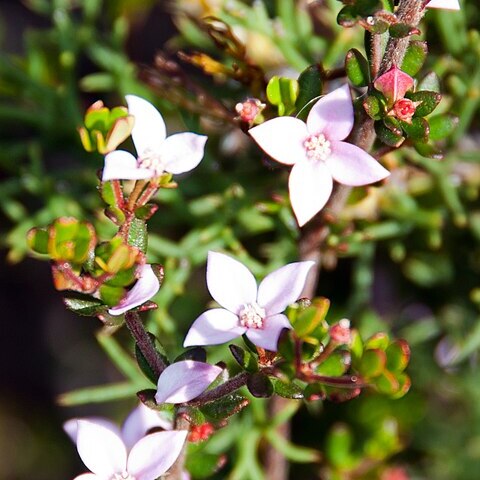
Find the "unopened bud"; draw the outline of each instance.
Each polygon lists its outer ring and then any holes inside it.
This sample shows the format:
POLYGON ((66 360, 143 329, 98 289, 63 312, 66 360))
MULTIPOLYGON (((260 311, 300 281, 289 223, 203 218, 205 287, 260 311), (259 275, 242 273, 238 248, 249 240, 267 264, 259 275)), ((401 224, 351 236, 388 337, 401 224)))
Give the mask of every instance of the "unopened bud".
POLYGON ((207 440, 215 431, 214 427, 209 423, 207 422, 200 425, 193 425, 190 430, 189 439, 190 442, 198 442, 207 440))
POLYGON ((400 120, 410 123, 412 118, 416 111, 416 107, 422 102, 413 102, 412 100, 405 98, 398 100, 394 105, 391 114, 400 120))
POLYGON ((242 102, 237 104, 235 107, 239 119, 243 122, 253 125, 256 119, 262 112, 266 105, 259 100, 255 98, 250 98, 242 102))
POLYGON ((349 344, 351 341, 351 336, 350 321, 347 319, 342 319, 336 324, 331 327, 329 333, 332 341, 338 344, 349 344))

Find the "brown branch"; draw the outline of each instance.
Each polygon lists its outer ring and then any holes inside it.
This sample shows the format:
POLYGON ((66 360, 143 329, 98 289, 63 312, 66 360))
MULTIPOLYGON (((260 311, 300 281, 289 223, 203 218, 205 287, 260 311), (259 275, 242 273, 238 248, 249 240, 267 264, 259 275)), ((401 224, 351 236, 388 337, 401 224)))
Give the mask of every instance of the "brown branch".
POLYGON ((154 373, 156 377, 159 377, 162 372, 167 367, 155 348, 153 341, 145 329, 139 315, 135 312, 130 311, 125 314, 125 321, 127 326, 140 350, 148 364, 154 373))

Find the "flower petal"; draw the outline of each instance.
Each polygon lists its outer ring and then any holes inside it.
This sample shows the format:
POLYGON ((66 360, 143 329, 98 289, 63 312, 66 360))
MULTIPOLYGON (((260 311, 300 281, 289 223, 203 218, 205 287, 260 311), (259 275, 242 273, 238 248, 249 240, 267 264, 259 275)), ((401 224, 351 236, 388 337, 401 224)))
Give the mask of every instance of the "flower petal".
POLYGON ((455 10, 460 10, 460 5, 458 0, 432 0, 425 6, 428 8, 435 8, 455 10))
POLYGON ((160 113, 151 103, 144 99, 134 95, 127 95, 126 98, 129 114, 133 115, 135 120, 134 126, 132 130, 132 137, 137 153, 138 157, 142 157, 147 151, 158 153, 162 144, 166 137, 166 128, 164 120, 160 113))
POLYGON ((121 438, 120 430, 116 424, 105 418, 101 417, 86 417, 82 418, 74 418, 70 419, 63 424, 63 429, 75 444, 77 442, 78 426, 78 421, 82 420, 101 425, 110 430, 115 434, 121 438))
POLYGON ((364 185, 373 183, 383 179, 390 175, 390 172, 384 168, 381 164, 365 151, 354 145, 344 142, 332 142, 331 147, 332 151, 331 155, 326 161, 327 166, 330 171, 332 176, 336 181, 345 185, 354 186, 364 185))
POLYGON ((116 316, 124 313, 129 310, 141 305, 152 298, 158 291, 160 287, 159 281, 150 264, 146 264, 141 267, 140 277, 132 288, 121 301, 118 305, 108 310, 109 314, 116 316))
POLYGON ((270 156, 279 162, 288 165, 292 165, 306 156, 304 142, 308 136, 308 132, 306 124, 302 121, 296 118, 285 116, 267 121, 260 125, 250 129, 249 133, 262 149, 270 156))
POLYGON ((172 430, 173 426, 172 421, 162 415, 162 412, 156 411, 140 403, 129 415, 126 419, 122 427, 122 438, 128 450, 131 449, 135 443, 145 436, 150 429, 155 428, 161 428, 165 430, 172 430))
POLYGON ((129 152, 121 150, 116 150, 106 155, 104 161, 104 166, 102 176, 102 181, 117 180, 134 180, 151 178, 153 175, 153 171, 143 168, 138 168, 137 159, 129 152))
POLYGON ((296 164, 292 169, 289 179, 289 191, 291 204, 296 217, 300 226, 302 226, 306 223, 318 212, 322 209, 327 202, 332 192, 333 183, 331 174, 324 162, 316 162, 304 161, 296 164))
POLYGON ((266 310, 267 316, 275 315, 284 311, 286 307, 297 300, 301 294, 305 284, 308 273, 315 263, 311 261, 292 263, 278 269, 266 276, 259 286, 258 292, 257 303, 266 310))
POLYGON ((242 306, 256 301, 257 293, 257 287, 255 278, 248 268, 238 261, 224 254, 216 252, 210 251, 208 255, 206 276, 208 289, 213 298, 223 307, 232 312, 237 314, 242 306))
POLYGON ((267 350, 276 351, 279 337, 282 330, 285 328, 291 329, 292 327, 287 317, 282 314, 275 315, 266 317, 264 321, 264 328, 260 329, 248 329, 246 335, 252 343, 267 350))
POLYGON ((106 477, 100 477, 94 474, 90 473, 84 473, 86 474, 82 474, 74 478, 76 479, 73 480, 106 480, 106 477))
POLYGON ((208 138, 207 136, 195 134, 195 133, 186 132, 172 135, 167 138, 162 145, 160 152, 160 157, 165 160, 165 170, 170 173, 177 174, 187 172, 195 168, 200 162, 204 155, 205 144, 208 138))
POLYGON ((129 456, 127 470, 136 480, 154 480, 162 475, 174 464, 181 452, 187 437, 188 432, 184 429, 179 431, 157 432, 146 436, 137 442, 132 449, 129 456))
POLYGON ((105 476, 108 478, 116 473, 121 473, 126 470, 127 456, 126 449, 120 437, 111 430, 102 424, 86 420, 78 420, 77 443, 77 450, 82 460, 89 470, 99 476, 105 476))
POLYGON ((309 134, 315 134, 322 133, 326 136, 328 140, 342 140, 346 138, 353 128, 354 120, 354 113, 352 99, 350 93, 349 85, 344 85, 319 99, 312 108, 307 119, 307 125, 309 134))
POLYGON ((247 328, 239 326, 239 319, 237 315, 225 309, 211 309, 200 315, 194 322, 190 328, 185 339, 183 347, 187 347, 197 345, 211 345, 222 344, 244 334, 247 328))
POLYGON ((159 377, 155 399, 158 404, 163 403, 182 403, 193 399, 200 395, 215 379, 222 371, 220 367, 206 363, 189 360, 175 363, 169 366, 163 371, 159 377))

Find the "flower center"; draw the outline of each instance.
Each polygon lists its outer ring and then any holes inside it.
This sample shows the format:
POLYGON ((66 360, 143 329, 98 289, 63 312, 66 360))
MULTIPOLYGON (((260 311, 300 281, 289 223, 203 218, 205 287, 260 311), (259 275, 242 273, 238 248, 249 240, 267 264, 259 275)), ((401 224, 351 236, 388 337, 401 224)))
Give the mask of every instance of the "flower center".
POLYGON ((262 329, 264 325, 264 322, 266 314, 265 310, 255 303, 245 304, 239 313, 240 325, 244 327, 258 329, 262 329))
POLYGON ((128 472, 124 472, 120 474, 114 474, 111 480, 135 480, 135 477, 131 476, 128 472))
POLYGON ((331 144, 326 138, 324 134, 320 133, 315 135, 311 135, 304 141, 304 145, 306 152, 308 158, 316 161, 320 160, 323 161, 327 159, 331 154, 331 144))
POLYGON ((153 171, 156 177, 161 176, 165 171, 165 162, 158 153, 152 151, 148 149, 143 152, 143 153, 138 159, 138 167, 147 169, 153 171))

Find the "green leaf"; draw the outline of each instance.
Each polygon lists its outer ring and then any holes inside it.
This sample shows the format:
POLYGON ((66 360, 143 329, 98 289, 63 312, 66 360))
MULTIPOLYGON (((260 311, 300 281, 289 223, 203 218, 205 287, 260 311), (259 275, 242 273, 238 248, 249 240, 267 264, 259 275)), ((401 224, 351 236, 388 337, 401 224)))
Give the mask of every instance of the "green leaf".
POLYGON ((407 92, 406 97, 415 102, 422 102, 416 107, 415 116, 424 117, 430 114, 438 105, 442 98, 441 94, 431 91, 422 90, 414 93, 407 92))
POLYGON ((343 375, 349 368, 350 364, 348 357, 349 356, 348 352, 344 351, 334 351, 328 358, 315 368, 315 373, 321 375, 330 376, 334 377, 343 375))
POLYGON ((298 112, 297 117, 304 120, 307 117, 310 110, 314 103, 314 100, 319 98, 322 93, 323 86, 322 77, 322 68, 320 64, 315 64, 308 67, 301 73, 298 79, 298 96, 295 103, 296 111, 298 112))
POLYGON ((417 152, 422 156, 439 160, 443 158, 443 152, 439 149, 432 143, 422 143, 414 143, 414 147, 417 152))
POLYGON ((48 238, 49 238, 47 230, 38 228, 34 228, 28 231, 27 237, 27 241, 28 247, 36 253, 41 254, 48 254, 48 238))
POLYGON ((440 93, 440 81, 437 74, 434 72, 429 72, 419 83, 417 87, 417 91, 431 91, 435 92, 440 93))
POLYGON ((282 77, 274 76, 270 80, 267 86, 266 91, 268 101, 273 105, 277 106, 279 115, 282 116, 291 114, 295 109, 295 103, 298 95, 299 87, 297 80, 282 77))
POLYGON ((64 303, 68 309, 74 312, 79 315, 86 316, 95 316, 100 313, 106 311, 106 305, 100 300, 87 295, 77 294, 72 294, 67 296, 63 298, 64 303))
MULTIPOLYGON (((137 343, 135 343, 135 357, 137 360, 138 365, 145 376, 155 385, 157 385, 158 379, 157 375, 155 373, 140 349, 137 343)), ((150 339, 158 356, 162 359, 163 363, 168 366, 170 363, 168 359, 164 349, 158 342, 154 334, 147 332, 150 339)))
POLYGON ((255 373, 248 377, 247 383, 247 387, 250 392, 254 397, 261 398, 267 398, 271 397, 274 392, 273 384, 267 375, 260 373, 255 373))
POLYGON ((229 348, 234 358, 240 366, 243 369, 249 372, 253 373, 258 371, 258 364, 256 359, 253 354, 234 344, 230 344, 229 348))
POLYGON ((378 94, 373 93, 366 96, 363 101, 363 107, 365 111, 369 117, 375 120, 380 120, 385 116, 386 112, 386 103, 384 97, 378 94))
POLYGON ((208 403, 200 407, 200 408, 204 415, 210 419, 217 421, 223 421, 226 419, 239 412, 249 404, 249 400, 243 396, 237 393, 235 393, 221 398, 213 402, 208 403))
POLYGON ((358 365, 358 370, 361 375, 367 378, 373 378, 378 376, 384 372, 386 365, 387 357, 384 351, 376 349, 374 350, 366 350, 363 355, 358 365))
POLYGON ((388 395, 393 395, 399 392, 400 388, 400 383, 397 379, 391 372, 387 371, 383 371, 381 374, 374 379, 374 383, 378 391, 383 394, 388 395))
POLYGON ((110 206, 119 208, 123 203, 123 188, 120 182, 116 181, 107 181, 105 182, 101 182, 100 187, 100 194, 102 199, 110 206))
POLYGON ((95 403, 101 403, 130 398, 136 393, 139 388, 138 385, 124 382, 124 383, 109 384, 96 387, 89 387, 76 390, 62 394, 57 399, 59 405, 64 406, 74 406, 95 403))
POLYGON ((345 60, 345 67, 348 78, 353 85, 357 87, 364 87, 369 85, 370 79, 370 74, 368 62, 366 58, 356 49, 352 49, 348 51, 345 60))
POLYGON ((419 33, 418 28, 412 26, 404 23, 399 22, 389 27, 389 31, 390 37, 395 38, 404 38, 419 33))
POLYGON ((202 347, 194 347, 188 349, 174 359, 173 363, 186 360, 191 360, 200 362, 205 363, 207 362, 207 354, 206 350, 202 347))
POLYGON ((408 364, 410 357, 410 348, 406 340, 400 339, 394 342, 388 347, 386 351, 387 357, 387 369, 394 372, 401 372, 405 369, 408 364))
POLYGON ((148 241, 147 227, 145 221, 137 218, 133 218, 130 227, 128 235, 128 244, 134 246, 144 253, 146 253, 147 249, 148 241))
POLYGON ((401 374, 396 374, 396 379, 398 383, 399 387, 397 392, 391 395, 392 399, 397 399, 401 398, 408 393, 409 390, 411 386, 411 380, 410 378, 407 374, 403 373, 399 373, 401 374))
POLYGON ((382 142, 389 146, 394 147, 399 147, 403 143, 405 139, 404 137, 393 132, 389 128, 388 129, 382 121, 376 121, 375 124, 375 130, 378 137, 382 142))
POLYGON ((425 143, 429 140, 430 128, 429 123, 426 119, 419 117, 414 117, 411 119, 411 123, 401 121, 402 128, 408 138, 415 142, 420 142, 425 143))
POLYGON ((434 141, 440 140, 445 138, 451 135, 454 131, 458 123, 458 117, 452 116, 453 115, 440 114, 429 118, 430 132, 430 139, 434 141))
POLYGON ((325 454, 330 464, 341 470, 347 470, 353 466, 355 462, 352 452, 353 438, 352 433, 346 425, 340 424, 336 424, 329 433, 327 439, 325 450, 325 454))
POLYGON ((324 321, 329 309, 330 301, 326 298, 322 297, 314 300, 311 306, 300 312, 297 316, 293 325, 295 332, 299 338, 303 338, 309 335, 324 321))
POLYGON ((390 340, 388 334, 380 332, 373 335, 366 340, 364 347, 365 350, 372 349, 379 349, 385 351, 390 344, 390 340))
POLYGON ((102 284, 99 289, 100 297, 103 302, 110 307, 117 305, 123 297, 125 293, 125 289, 120 287, 116 287, 105 284, 102 284))
POLYGON ((272 446, 286 458, 291 461, 299 463, 307 463, 318 462, 321 457, 320 452, 310 448, 298 446, 292 443, 286 439, 275 430, 273 429, 268 429, 265 433, 266 438, 268 439, 272 446))
POLYGON ((272 384, 273 382, 274 391, 276 394, 284 398, 299 400, 304 398, 303 391, 301 387, 296 384, 292 382, 286 382, 280 379, 276 378, 271 378, 272 384))
POLYGON ((197 453, 192 453, 188 455, 185 464, 188 471, 192 477, 199 480, 209 478, 219 470, 224 463, 224 456, 219 454, 213 454, 202 451, 197 453))
POLYGON ((411 41, 408 47, 400 69, 405 73, 413 77, 420 71, 426 59, 428 51, 427 43, 423 41, 411 41))

